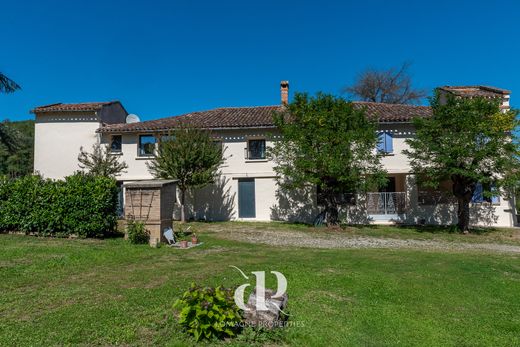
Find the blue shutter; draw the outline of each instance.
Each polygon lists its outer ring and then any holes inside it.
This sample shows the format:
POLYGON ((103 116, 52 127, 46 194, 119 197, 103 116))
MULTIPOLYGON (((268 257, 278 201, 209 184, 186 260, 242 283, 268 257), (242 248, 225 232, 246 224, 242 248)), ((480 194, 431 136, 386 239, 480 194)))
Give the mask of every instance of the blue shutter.
MULTIPOLYGON (((491 203, 494 204, 499 204, 500 202, 500 195, 493 195, 491 198, 491 203)), ((499 190, 495 187, 497 186, 492 185, 491 187, 491 191, 494 193, 499 193, 499 190)))
POLYGON ((393 137, 391 133, 386 132, 384 133, 385 137, 384 139, 385 141, 385 151, 388 153, 392 153, 393 151, 393 137))
POLYGON ((378 136, 377 151, 380 152, 385 152, 385 134, 384 132, 380 132, 379 134, 378 132, 378 136))
POLYGON ((477 183, 475 189, 473 196, 471 200, 474 203, 479 203, 483 201, 483 188, 481 183, 477 183))

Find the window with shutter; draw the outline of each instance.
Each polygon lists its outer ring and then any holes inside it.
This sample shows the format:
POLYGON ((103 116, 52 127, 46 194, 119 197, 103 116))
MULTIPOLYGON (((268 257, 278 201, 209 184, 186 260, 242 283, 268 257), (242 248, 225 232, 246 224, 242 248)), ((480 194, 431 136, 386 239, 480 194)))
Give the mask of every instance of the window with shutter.
POLYGON ((483 194, 483 187, 481 183, 477 183, 476 186, 475 190, 472 197, 471 202, 475 203, 479 203, 483 202, 484 199, 483 194))
POLYGON ((378 135, 377 151, 380 153, 393 153, 393 137, 391 133, 389 132, 379 132, 378 135))

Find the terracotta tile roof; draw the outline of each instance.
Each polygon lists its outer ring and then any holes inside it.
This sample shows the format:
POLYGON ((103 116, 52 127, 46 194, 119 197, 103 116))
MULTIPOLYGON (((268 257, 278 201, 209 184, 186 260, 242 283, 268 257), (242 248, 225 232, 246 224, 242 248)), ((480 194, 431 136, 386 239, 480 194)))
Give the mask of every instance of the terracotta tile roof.
POLYGON ((355 107, 365 107, 367 116, 376 119, 380 122, 410 122, 415 117, 430 117, 432 114, 432 109, 428 106, 420 106, 400 104, 391 104, 371 102, 364 102, 358 101, 354 103, 355 107))
POLYGON ((499 88, 488 86, 443 86, 438 88, 438 89, 449 92, 455 95, 460 96, 467 96, 472 97, 472 96, 495 97, 500 96, 507 95, 511 94, 511 91, 499 88))
POLYGON ((115 103, 119 103, 119 101, 110 101, 108 102, 97 102, 75 103, 67 103, 69 104, 59 103, 51 104, 49 105, 39 106, 30 111, 32 113, 56 112, 67 111, 65 112, 74 111, 98 111, 104 106, 110 105, 115 103))
MULTIPOLYGON (((107 133, 155 131, 163 131, 185 124, 211 129, 226 128, 241 128, 274 127, 272 116, 274 111, 280 111, 283 106, 259 106, 255 107, 241 107, 219 108, 207 111, 195 112, 177 116, 135 123, 106 125, 99 129, 98 132, 107 133)), ((356 107, 365 107, 368 116, 376 118, 381 122, 409 122, 414 117, 427 117, 431 115, 431 108, 427 106, 419 106, 375 103, 369 102, 354 102, 356 107)))

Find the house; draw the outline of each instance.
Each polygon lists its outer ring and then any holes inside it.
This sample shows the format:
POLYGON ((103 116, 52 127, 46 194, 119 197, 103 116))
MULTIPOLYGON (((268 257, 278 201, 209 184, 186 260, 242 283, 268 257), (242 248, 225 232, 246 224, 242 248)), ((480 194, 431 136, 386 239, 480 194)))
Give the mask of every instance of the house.
MULTIPOLYGON (((142 122, 125 122, 128 113, 119 102, 68 104, 57 104, 38 107, 32 110, 36 117, 35 142, 35 171, 46 177, 61 178, 77 170, 77 156, 81 146, 88 148, 98 142, 109 146, 113 154, 118 156, 128 164, 128 170, 119 177, 120 183, 153 179, 146 165, 154 155, 157 140, 171 129, 187 123, 211 130, 214 140, 225 148, 225 160, 220 177, 215 184, 195 191, 188 199, 189 217, 198 220, 243 220, 266 221, 273 220, 312 221, 318 212, 315 188, 286 192, 278 189, 273 162, 266 157, 266 149, 280 137, 273 123, 272 114, 283 107, 288 100, 288 81, 281 81, 281 104, 271 106, 237 107, 220 108, 142 122)), ((358 223, 399 223, 450 224, 454 222, 456 206, 449 192, 451 188, 448 181, 435 191, 418 187, 407 157, 402 153, 407 147, 405 140, 413 136, 414 130, 411 122, 414 117, 428 117, 432 115, 431 107, 367 102, 355 102, 355 106, 365 108, 368 116, 377 119, 381 141, 377 149, 384 154, 382 162, 388 173, 388 185, 352 201, 346 201, 344 208, 350 221, 358 223)), ((487 200, 477 193, 472 204, 471 223, 475 225, 515 226, 514 202, 507 194, 487 200)), ((484 86, 446 86, 438 88, 442 92, 462 96, 482 96, 502 99, 502 109, 509 109, 510 91, 484 86)))

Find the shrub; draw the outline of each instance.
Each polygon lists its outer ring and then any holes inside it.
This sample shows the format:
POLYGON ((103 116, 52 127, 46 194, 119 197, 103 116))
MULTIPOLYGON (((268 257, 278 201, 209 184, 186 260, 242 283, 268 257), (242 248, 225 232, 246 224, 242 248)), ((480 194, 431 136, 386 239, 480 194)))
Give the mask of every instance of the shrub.
POLYGON ((11 231, 15 230, 30 233, 59 236, 76 235, 80 237, 90 237, 104 235, 115 230, 117 223, 117 188, 115 180, 104 177, 95 177, 78 173, 61 180, 45 180, 39 176, 27 176, 12 180, 0 179, 0 225, 0 231, 11 231))
POLYGON ((126 229, 128 240, 133 244, 145 244, 149 242, 149 232, 145 228, 145 224, 140 221, 136 221, 130 218, 129 217, 126 229))
POLYGON ((200 287, 192 284, 191 288, 183 294, 182 298, 177 300, 174 305, 174 308, 180 310, 179 320, 179 324, 184 327, 187 333, 194 336, 197 341, 204 339, 211 339, 215 338, 220 339, 227 337, 233 337, 239 332, 242 319, 239 309, 234 302, 232 289, 220 287, 215 288, 211 287, 200 287))

